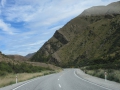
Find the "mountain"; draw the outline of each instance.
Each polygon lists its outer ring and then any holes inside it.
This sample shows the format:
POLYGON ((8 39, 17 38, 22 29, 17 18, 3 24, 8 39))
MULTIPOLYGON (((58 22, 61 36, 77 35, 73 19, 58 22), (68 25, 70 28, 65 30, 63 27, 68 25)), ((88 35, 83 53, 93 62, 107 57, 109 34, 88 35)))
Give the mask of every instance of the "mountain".
POLYGON ((3 61, 7 62, 5 61, 10 62, 17 61, 15 62, 20 61, 27 61, 28 59, 20 55, 7 55, 3 54, 0 50, 0 62, 3 61))
POLYGON ((20 55, 7 55, 8 57, 14 60, 19 60, 17 61, 21 60, 19 61, 25 61, 29 59, 25 57, 20 55))
POLYGON ((92 7, 83 11, 80 15, 73 19, 64 26, 55 32, 52 38, 50 38, 35 54, 31 59, 31 61, 41 62, 45 62, 53 64, 64 67, 70 67, 74 66, 78 67, 79 66, 90 65, 96 63, 105 64, 113 62, 115 62, 115 65, 117 65, 117 63, 120 63, 120 1, 109 4, 110 5, 105 6, 98 6, 92 7))
MULTIPOLYGON (((30 72, 33 68, 36 69, 41 69, 39 68, 46 70, 44 69, 49 70, 47 69, 56 70, 60 70, 61 68, 54 65, 44 63, 36 62, 31 62, 26 59, 22 56, 18 55, 7 55, 3 54, 0 50, 0 77, 3 71, 4 74, 4 72, 13 73, 13 71, 20 72, 21 74, 21 69, 25 72, 29 72, 28 71, 24 71, 24 70, 28 70, 28 68, 30 72), (17 71, 19 68, 20 70, 20 71, 17 71)), ((35 71, 37 70, 32 70, 35 71)))
POLYGON ((29 59, 30 58, 36 53, 29 53, 31 54, 27 54, 25 57, 29 59))
POLYGON ((7 55, 2 54, 1 50, 0 53, 0 62, 3 61, 10 61, 11 59, 6 56, 7 55))

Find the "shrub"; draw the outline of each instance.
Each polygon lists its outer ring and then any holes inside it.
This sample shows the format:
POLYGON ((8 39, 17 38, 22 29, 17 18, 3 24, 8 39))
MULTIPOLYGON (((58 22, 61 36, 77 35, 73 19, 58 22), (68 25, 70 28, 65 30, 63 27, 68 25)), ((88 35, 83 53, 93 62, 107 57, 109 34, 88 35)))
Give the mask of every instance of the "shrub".
POLYGON ((112 74, 108 74, 107 79, 110 80, 114 81, 115 79, 114 75, 112 74))
POLYGON ((106 78, 105 77, 103 73, 100 73, 98 77, 102 78, 106 78))
POLYGON ((0 71, 0 76, 4 76, 8 74, 6 71, 0 71))
POLYGON ((8 73, 21 73, 28 72, 26 73, 37 72, 41 72, 43 70, 49 70, 51 69, 41 67, 39 66, 34 66, 26 63, 22 63, 16 64, 12 63, 0 62, 0 76, 3 76, 7 74, 8 73))

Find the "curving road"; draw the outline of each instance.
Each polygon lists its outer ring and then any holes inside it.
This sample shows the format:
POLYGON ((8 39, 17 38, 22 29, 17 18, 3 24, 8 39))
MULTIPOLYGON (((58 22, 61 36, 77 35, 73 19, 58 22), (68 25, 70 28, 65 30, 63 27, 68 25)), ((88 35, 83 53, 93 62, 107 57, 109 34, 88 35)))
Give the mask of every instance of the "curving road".
POLYGON ((11 90, 113 90, 108 88, 107 88, 91 82, 84 79, 80 77, 76 74, 75 69, 65 69, 65 70, 59 73, 55 74, 53 74, 45 76, 40 77, 32 80, 17 87, 11 90))

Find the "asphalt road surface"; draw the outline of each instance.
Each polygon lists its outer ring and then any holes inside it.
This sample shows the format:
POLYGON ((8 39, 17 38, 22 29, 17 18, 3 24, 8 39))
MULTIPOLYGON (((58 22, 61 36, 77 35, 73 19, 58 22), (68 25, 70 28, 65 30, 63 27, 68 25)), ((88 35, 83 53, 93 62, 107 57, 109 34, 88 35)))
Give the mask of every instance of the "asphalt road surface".
POLYGON ((65 69, 65 70, 59 73, 55 74, 48 75, 37 78, 23 84, 22 84, 19 86, 11 90, 113 90, 102 86, 88 81, 76 75, 78 74, 75 73, 75 69, 65 69))

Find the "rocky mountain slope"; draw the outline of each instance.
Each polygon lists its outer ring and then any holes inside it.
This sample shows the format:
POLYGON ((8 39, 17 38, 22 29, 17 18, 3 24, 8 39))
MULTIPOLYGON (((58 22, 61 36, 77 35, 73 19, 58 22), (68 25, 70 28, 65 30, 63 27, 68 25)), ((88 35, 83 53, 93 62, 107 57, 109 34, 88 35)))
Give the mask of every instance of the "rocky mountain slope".
POLYGON ((84 12, 77 17, 73 19, 60 29, 56 31, 52 38, 47 41, 36 53, 31 59, 31 61, 47 62, 50 63, 64 67, 79 66, 87 65, 95 63, 108 63, 113 62, 120 63, 120 18, 120 0, 119 2, 115 2, 110 4, 106 6, 101 6, 93 7, 83 11, 84 12))
POLYGON ((16 60, 25 61, 29 59, 25 57, 20 55, 7 55, 8 57, 14 60, 16 60))
POLYGON ((7 55, 2 54, 1 50, 0 53, 0 62, 3 61, 10 61, 11 59, 6 56, 7 55))
POLYGON ((29 58, 28 59, 32 57, 35 53, 30 53, 26 55, 25 58, 29 58))

